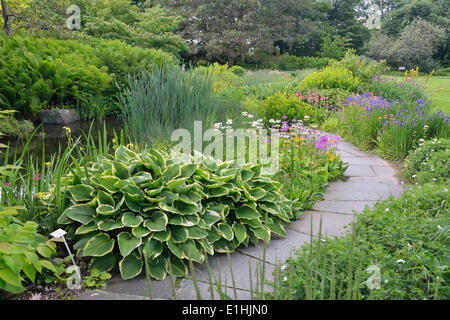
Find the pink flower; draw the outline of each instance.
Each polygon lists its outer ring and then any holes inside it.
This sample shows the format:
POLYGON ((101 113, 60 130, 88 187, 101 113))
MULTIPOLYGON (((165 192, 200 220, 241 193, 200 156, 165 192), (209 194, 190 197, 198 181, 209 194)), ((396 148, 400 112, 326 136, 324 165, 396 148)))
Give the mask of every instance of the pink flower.
POLYGON ((9 187, 9 183, 7 182, 5 182, 3 183, 5 187, 9 187))
POLYGON ((32 180, 35 181, 39 181, 40 179, 39 173, 38 173, 34 176, 33 176, 32 180))

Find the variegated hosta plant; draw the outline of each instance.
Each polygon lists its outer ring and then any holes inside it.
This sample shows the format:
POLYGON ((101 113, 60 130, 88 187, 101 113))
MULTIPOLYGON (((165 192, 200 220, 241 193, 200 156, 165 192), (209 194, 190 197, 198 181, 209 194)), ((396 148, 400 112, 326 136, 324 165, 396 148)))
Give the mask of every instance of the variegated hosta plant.
POLYGON ((215 162, 204 158, 189 164, 179 164, 162 152, 154 150, 138 153, 120 145, 112 157, 100 157, 97 162, 86 168, 74 168, 71 175, 64 179, 70 203, 58 220, 76 242, 74 246, 79 255, 93 257, 90 267, 109 272, 119 260, 119 268, 123 279, 130 279, 141 273, 144 263, 144 256, 148 258, 150 274, 157 279, 164 279, 167 273, 179 278, 187 274, 186 260, 202 263, 206 254, 212 255, 216 252, 230 252, 242 245, 247 246, 250 242, 256 244, 258 240, 269 241, 272 232, 282 236, 286 235, 283 225, 294 217, 290 202, 279 192, 280 184, 261 174, 261 165, 245 165, 239 168, 235 164, 215 162))

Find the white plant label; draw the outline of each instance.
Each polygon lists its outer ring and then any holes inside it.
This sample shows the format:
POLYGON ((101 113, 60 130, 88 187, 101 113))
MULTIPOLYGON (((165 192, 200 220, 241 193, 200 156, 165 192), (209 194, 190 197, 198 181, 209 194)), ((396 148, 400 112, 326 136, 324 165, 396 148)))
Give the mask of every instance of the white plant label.
POLYGON ((57 238, 62 238, 65 234, 66 236, 67 232, 61 229, 59 229, 57 230, 52 233, 51 234, 52 237, 57 238))

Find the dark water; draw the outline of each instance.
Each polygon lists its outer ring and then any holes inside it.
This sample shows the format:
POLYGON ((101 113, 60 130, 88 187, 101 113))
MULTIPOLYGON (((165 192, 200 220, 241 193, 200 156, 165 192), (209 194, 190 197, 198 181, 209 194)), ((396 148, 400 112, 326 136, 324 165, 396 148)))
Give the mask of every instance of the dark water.
MULTIPOLYGON (((123 123, 119 118, 112 117, 101 120, 83 120, 65 125, 52 125, 42 124, 38 131, 31 141, 27 151, 40 159, 42 158, 43 150, 45 147, 45 160, 48 161, 54 153, 58 153, 59 149, 64 150, 68 143, 67 131, 64 127, 70 128, 72 138, 76 139, 80 137, 83 144, 85 141, 83 133, 87 135, 89 130, 97 143, 99 131, 102 136, 106 126, 107 138, 110 142, 114 137, 114 130, 120 137, 120 132, 123 128, 123 123)), ((0 142, 10 146, 11 159, 13 151, 17 150, 17 157, 21 156, 27 138, 1 138, 0 142)), ((4 149, 0 155, 0 160, 2 164, 6 155, 4 149)))

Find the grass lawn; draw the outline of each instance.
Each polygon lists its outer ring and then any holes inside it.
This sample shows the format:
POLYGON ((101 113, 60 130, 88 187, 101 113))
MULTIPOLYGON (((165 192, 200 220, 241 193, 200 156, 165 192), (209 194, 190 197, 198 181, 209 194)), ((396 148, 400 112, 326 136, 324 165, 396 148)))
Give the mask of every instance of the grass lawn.
POLYGON ((430 81, 427 86, 427 92, 429 93, 432 104, 433 111, 438 111, 442 110, 442 111, 450 113, 450 77, 433 77, 430 81))

